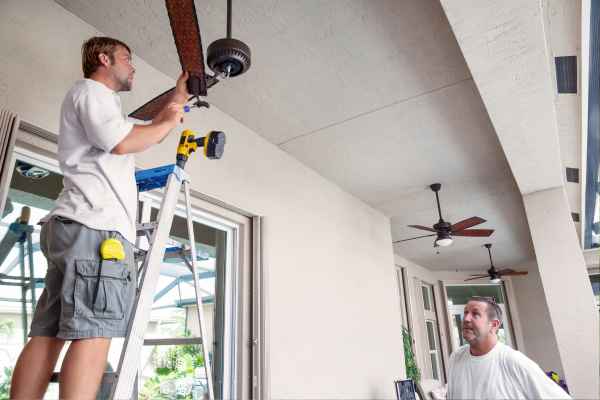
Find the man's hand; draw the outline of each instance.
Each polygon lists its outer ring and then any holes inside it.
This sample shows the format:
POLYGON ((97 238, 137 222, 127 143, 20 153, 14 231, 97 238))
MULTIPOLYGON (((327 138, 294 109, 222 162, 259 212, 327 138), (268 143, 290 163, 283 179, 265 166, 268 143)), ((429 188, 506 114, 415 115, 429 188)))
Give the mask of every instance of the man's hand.
POLYGON ((182 122, 184 110, 183 109, 183 104, 172 102, 162 109, 156 116, 152 122, 152 126, 153 125, 163 124, 169 131, 182 122))
POLYGON ((190 95, 187 89, 187 81, 189 77, 189 73, 187 71, 183 71, 177 80, 175 91, 172 101, 177 103, 184 104, 186 103, 190 96, 190 95))

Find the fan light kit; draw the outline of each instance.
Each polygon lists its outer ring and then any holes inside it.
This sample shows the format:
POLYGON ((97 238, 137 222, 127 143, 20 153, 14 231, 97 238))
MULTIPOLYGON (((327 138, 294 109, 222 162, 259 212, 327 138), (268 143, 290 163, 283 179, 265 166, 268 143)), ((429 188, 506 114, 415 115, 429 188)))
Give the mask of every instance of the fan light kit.
POLYGON ((434 247, 445 247, 450 246, 453 242, 453 236, 482 237, 490 236, 495 231, 491 229, 467 229, 486 222, 483 218, 477 217, 472 217, 461 221, 455 224, 452 224, 444 220, 442 216, 438 191, 442 188, 440 183, 434 183, 429 186, 431 190, 435 193, 439 220, 432 228, 420 225, 407 225, 410 227, 435 233, 432 234, 419 236, 407 239, 395 241, 393 243, 403 242, 426 237, 431 237, 436 236, 434 243, 434 247))
POLYGON ((442 247, 445 247, 450 246, 453 242, 452 238, 447 234, 443 233, 439 235, 434 244, 442 247))

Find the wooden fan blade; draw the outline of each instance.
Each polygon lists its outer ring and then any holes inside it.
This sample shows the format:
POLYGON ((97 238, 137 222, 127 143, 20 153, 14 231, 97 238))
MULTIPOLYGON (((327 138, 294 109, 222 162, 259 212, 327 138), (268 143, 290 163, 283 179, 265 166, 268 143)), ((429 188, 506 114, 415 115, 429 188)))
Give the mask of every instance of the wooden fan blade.
POLYGON ((500 270, 496 270, 495 273, 498 274, 504 274, 512 272, 514 272, 514 270, 512 269, 502 269, 500 270))
POLYGON ((432 235, 427 235, 419 236, 407 239, 399 240, 400 241, 396 241, 392 242, 395 243, 393 244, 398 243, 413 240, 421 238, 428 237, 437 236, 437 234, 430 234, 432 235))
POLYGON ((199 26, 196 11, 193 0, 166 0, 166 6, 175 43, 181 63, 182 70, 188 71, 190 75, 188 81, 188 90, 192 95, 206 96, 207 90, 203 51, 199 26))
POLYGON ((436 230, 432 228, 419 225, 408 225, 408 227, 410 227, 414 228, 428 231, 433 232, 437 232, 436 230))
POLYGON ((480 279, 485 278, 490 276, 486 274, 487 275, 483 275, 475 277, 465 279, 465 281, 476 280, 476 279, 480 279))
POLYGON ((500 276, 513 276, 526 275, 529 273, 526 271, 517 271, 503 272, 499 271, 498 274, 500 276))
POLYGON ((451 230, 453 233, 459 231, 484 223, 486 220, 482 218, 478 217, 474 217, 468 218, 459 222, 456 223, 451 226, 451 230))
POLYGON ((130 117, 140 120, 147 121, 152 120, 166 105, 175 89, 176 88, 171 88, 153 99, 129 114, 129 118, 130 117))
POLYGON ((486 237, 491 235, 494 231, 495 230, 489 229, 470 229, 468 230, 464 230, 456 232, 452 232, 453 237, 454 236, 461 236, 480 237, 486 237))

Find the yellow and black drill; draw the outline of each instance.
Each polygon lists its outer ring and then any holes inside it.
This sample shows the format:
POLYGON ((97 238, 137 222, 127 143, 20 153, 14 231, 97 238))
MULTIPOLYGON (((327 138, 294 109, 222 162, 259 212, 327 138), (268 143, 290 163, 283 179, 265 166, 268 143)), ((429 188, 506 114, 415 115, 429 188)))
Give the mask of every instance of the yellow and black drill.
POLYGON ((220 131, 211 131, 207 136, 196 138, 194 132, 190 130, 185 130, 182 132, 177 151, 176 162, 177 166, 183 169, 187 160, 192 152, 193 152, 199 147, 203 147, 205 156, 210 159, 220 159, 223 154, 225 143, 225 134, 220 131))

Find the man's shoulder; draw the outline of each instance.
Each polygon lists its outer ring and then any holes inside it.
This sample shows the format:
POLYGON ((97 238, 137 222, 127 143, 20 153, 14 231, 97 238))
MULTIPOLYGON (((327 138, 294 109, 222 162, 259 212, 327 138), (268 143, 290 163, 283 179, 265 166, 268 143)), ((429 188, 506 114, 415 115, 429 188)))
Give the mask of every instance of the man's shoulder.
POLYGON ((65 99, 69 99, 74 100, 76 99, 84 93, 88 92, 90 89, 89 85, 84 78, 75 82, 70 88, 67 92, 65 96, 65 99))
POLYGON ((86 78, 77 81, 73 84, 68 93, 72 95, 79 95, 89 93, 95 95, 112 95, 113 93, 110 89, 103 84, 99 82, 92 79, 86 78))
POLYGON ((497 343, 500 345, 500 353, 503 360, 508 366, 515 368, 528 368, 536 364, 524 354, 520 351, 516 350, 509 346, 501 343, 497 343))
POLYGON ((470 347, 469 344, 465 344, 460 347, 453 352, 452 353, 450 359, 453 363, 460 359, 463 359, 468 352, 470 351, 470 347))

